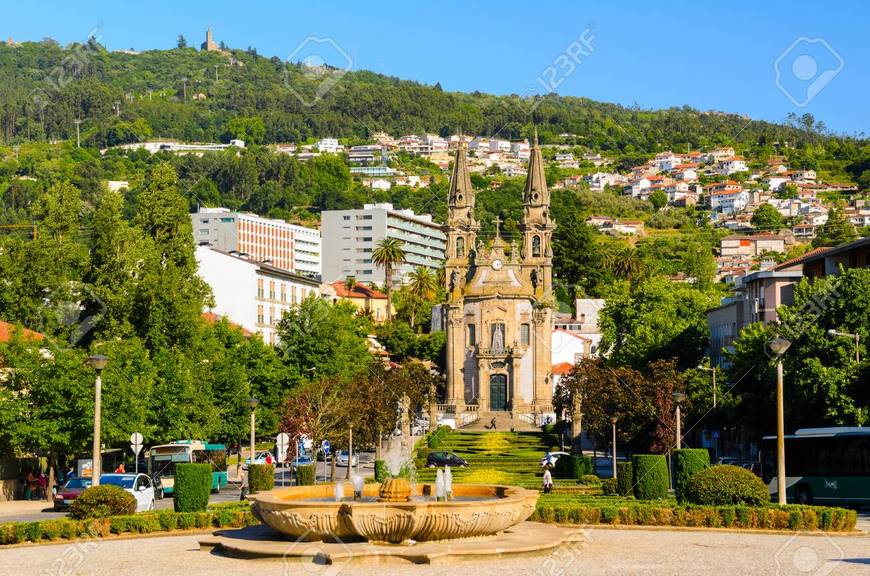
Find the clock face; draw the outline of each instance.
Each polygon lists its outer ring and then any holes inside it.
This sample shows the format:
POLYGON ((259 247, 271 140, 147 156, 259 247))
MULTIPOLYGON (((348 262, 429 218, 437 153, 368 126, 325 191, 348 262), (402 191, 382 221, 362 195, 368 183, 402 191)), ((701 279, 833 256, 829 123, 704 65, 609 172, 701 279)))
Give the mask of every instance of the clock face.
POLYGON ((493 269, 497 271, 501 269, 503 264, 501 260, 500 259, 496 259, 492 261, 491 265, 493 269))

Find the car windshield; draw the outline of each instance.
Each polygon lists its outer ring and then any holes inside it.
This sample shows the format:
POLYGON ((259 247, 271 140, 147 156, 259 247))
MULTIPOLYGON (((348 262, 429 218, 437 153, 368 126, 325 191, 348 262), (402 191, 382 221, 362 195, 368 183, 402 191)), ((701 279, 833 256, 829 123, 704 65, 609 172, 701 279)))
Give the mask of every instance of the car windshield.
POLYGON ((73 478, 68 480, 64 486, 64 488, 69 489, 77 489, 86 488, 91 485, 91 479, 87 478, 73 478))
POLYGON ((110 484, 118 486, 122 488, 129 489, 133 487, 134 481, 133 477, 124 476, 109 475, 100 477, 100 484, 110 484))

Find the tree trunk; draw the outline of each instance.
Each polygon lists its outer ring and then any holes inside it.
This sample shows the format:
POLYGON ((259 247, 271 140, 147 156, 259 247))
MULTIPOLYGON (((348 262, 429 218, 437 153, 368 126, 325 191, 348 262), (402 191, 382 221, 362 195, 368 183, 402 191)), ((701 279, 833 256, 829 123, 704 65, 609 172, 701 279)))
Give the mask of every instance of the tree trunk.
POLYGON ((336 460, 334 454, 331 454, 331 465, 330 482, 335 482, 336 478, 336 460))
POLYGON ((385 267, 385 289, 387 298, 386 317, 389 323, 392 319, 391 298, 392 288, 392 268, 388 263, 385 267))
POLYGON ((348 433, 348 464, 345 479, 350 481, 353 465, 352 467, 353 449, 353 427, 351 426, 348 433))
POLYGON ((49 453, 47 461, 48 473, 48 481, 45 492, 45 500, 50 501, 53 499, 52 490, 55 483, 55 473, 56 457, 55 453, 52 449, 49 453))

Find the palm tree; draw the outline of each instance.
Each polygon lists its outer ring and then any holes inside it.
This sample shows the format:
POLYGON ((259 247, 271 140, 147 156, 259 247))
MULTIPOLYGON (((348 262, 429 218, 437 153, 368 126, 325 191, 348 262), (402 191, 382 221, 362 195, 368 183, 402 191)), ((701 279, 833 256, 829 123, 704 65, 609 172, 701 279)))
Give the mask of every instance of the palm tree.
POLYGON ((422 266, 417 266, 409 275, 410 281, 408 285, 411 294, 415 300, 414 306, 411 307, 411 311, 410 322, 413 329, 415 322, 417 311, 417 305, 430 301, 435 297, 437 289, 437 281, 435 276, 430 269, 422 266))
POLYGON ((400 239, 384 237, 377 245, 372 254, 372 259, 373 263, 384 269, 385 277, 385 289, 387 297, 387 322, 391 321, 392 317, 392 275, 395 267, 405 262, 406 255, 403 247, 403 243, 400 239))

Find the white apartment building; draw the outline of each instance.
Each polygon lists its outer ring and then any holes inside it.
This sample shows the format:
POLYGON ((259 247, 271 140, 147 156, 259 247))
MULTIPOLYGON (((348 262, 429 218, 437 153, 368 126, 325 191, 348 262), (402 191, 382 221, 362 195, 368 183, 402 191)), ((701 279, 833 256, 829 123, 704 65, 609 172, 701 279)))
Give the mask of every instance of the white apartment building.
POLYGON ((195 248, 199 275, 211 288, 214 297, 215 305, 206 311, 225 317, 230 321, 253 333, 259 333, 266 344, 275 344, 278 340, 276 328, 284 313, 308 297, 320 297, 320 282, 316 279, 289 272, 273 266, 252 260, 237 253, 228 253, 203 245, 195 248))
POLYGON ((237 252, 257 261, 264 262, 278 268, 301 274, 316 276, 321 274, 321 238, 318 230, 288 223, 282 220, 262 218, 256 214, 232 211, 226 208, 200 208, 198 212, 191 214, 194 238, 197 245, 205 245, 226 252, 237 252))
POLYGON ((727 190, 710 194, 710 202, 711 210, 727 214, 731 214, 743 210, 749 202, 749 192, 745 191, 733 191, 727 190))
POLYGON ((382 284, 385 279, 384 270, 372 262, 372 253, 383 238, 395 238, 401 240, 406 254, 406 263, 394 270, 393 282, 404 282, 408 274, 417 266, 424 266, 436 271, 444 260, 446 237, 441 225, 433 222, 430 215, 419 215, 410 210, 398 210, 388 203, 376 204, 367 204, 361 209, 324 211, 321 216, 321 228, 324 240, 323 265, 324 282, 329 283, 352 276, 361 282, 382 284))
POLYGON ((492 152, 511 152, 511 143, 507 140, 498 139, 494 139, 489 141, 489 150, 492 152))
POLYGON ((745 159, 740 156, 733 156, 722 160, 719 164, 719 169, 722 174, 729 175, 739 172, 747 171, 748 170, 745 159))
POLYGON ((321 152, 336 154, 344 148, 339 144, 337 139, 333 138, 322 138, 316 143, 315 147, 321 152))

